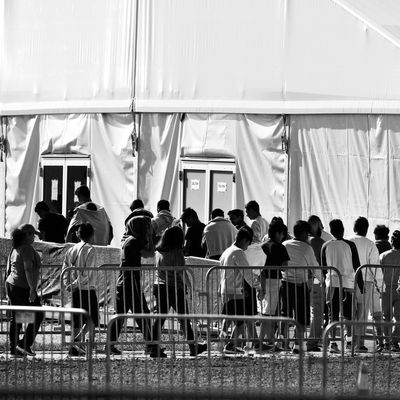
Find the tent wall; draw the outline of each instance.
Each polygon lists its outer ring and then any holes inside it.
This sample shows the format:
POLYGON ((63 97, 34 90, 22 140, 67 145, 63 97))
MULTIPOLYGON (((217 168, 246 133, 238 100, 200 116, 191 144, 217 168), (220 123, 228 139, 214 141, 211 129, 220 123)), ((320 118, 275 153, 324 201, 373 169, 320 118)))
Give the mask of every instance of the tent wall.
POLYGON ((9 117, 7 123, 7 134, 9 145, 9 153, 6 160, 6 189, 5 204, 6 208, 5 223, 6 234, 9 235, 12 230, 23 222, 30 222, 35 223, 37 216, 34 212, 35 203, 43 199, 40 185, 39 166, 41 156, 50 154, 67 155, 90 155, 91 163, 91 187, 93 201, 103 205, 109 214, 114 227, 114 239, 113 244, 118 245, 124 229, 123 222, 129 210, 129 205, 135 194, 134 180, 137 174, 132 154, 131 134, 134 127, 133 115, 129 114, 111 114, 107 115, 99 114, 81 114, 77 115, 68 115, 20 117, 9 117))
MULTIPOLYGON (((400 117, 392 115, 377 116, 359 115, 333 115, 317 116, 291 116, 290 151, 289 209, 289 227, 299 218, 305 219, 312 214, 320 215, 326 225, 331 218, 342 218, 348 236, 352 233, 354 220, 360 215, 368 218, 372 227, 378 224, 387 224, 392 230, 400 227, 400 182, 399 178, 400 156, 400 117)), ((372 229, 368 234, 372 237, 372 229)))

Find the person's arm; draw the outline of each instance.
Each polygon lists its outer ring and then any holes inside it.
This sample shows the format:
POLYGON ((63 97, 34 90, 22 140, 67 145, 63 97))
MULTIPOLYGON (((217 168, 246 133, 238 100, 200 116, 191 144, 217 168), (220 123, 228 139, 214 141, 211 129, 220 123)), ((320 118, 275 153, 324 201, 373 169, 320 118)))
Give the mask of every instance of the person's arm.
POLYGON ((34 269, 34 257, 35 257, 33 248, 26 248, 22 250, 21 254, 23 261, 25 274, 30 290, 29 300, 31 303, 35 301, 37 294, 36 294, 38 282, 34 269))

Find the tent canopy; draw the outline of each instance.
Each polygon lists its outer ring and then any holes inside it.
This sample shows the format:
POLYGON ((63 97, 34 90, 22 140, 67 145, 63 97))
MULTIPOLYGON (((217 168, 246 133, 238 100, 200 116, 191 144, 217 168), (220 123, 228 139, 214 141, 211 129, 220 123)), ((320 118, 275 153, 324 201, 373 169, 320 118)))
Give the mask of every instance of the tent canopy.
POLYGON ((7 115, 94 112, 188 112, 288 114, 301 113, 399 113, 400 106, 400 6, 396 0, 279 0, 269 1, 221 0, 217 1, 173 0, 167 2, 123 0, 0 0, 0 114, 7 115))

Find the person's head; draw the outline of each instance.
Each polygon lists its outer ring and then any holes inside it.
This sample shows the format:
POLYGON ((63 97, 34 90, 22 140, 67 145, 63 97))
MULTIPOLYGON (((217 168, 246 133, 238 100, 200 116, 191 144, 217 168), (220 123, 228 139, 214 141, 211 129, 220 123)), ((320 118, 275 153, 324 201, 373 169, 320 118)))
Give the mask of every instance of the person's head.
POLYGON ((170 211, 170 204, 168 200, 165 200, 161 199, 163 200, 159 200, 157 204, 157 212, 164 211, 162 210, 170 211))
POLYGON ((368 231, 369 225, 368 220, 364 217, 358 217, 354 223, 353 231, 358 235, 362 236, 366 236, 368 231))
POLYGON ((94 230, 93 226, 89 223, 83 223, 79 225, 77 232, 77 237, 81 240, 86 243, 90 243, 92 241, 94 234, 94 230))
POLYGON ((50 210, 49 206, 46 202, 42 201, 39 201, 35 206, 34 212, 35 211, 41 219, 42 218, 43 218, 49 214, 50 210))
POLYGON ((84 203, 91 200, 90 197, 90 191, 87 185, 81 185, 75 190, 75 194, 77 197, 80 204, 84 203))
POLYGON ((376 240, 388 240, 389 238, 389 232, 390 232, 389 228, 384 225, 377 225, 374 230, 375 241, 376 240))
POLYGON ((260 209, 259 204, 254 200, 250 200, 245 206, 246 214, 249 219, 253 220, 257 218, 260 214, 260 209))
POLYGON ((400 231, 398 230, 394 230, 392 234, 391 241, 392 247, 397 250, 399 250, 400 248, 400 231))
POLYGON ((94 204, 96 203, 90 202, 86 205, 87 210, 93 211, 97 211, 98 210, 96 205, 94 204))
POLYGON ((19 228, 15 228, 17 229, 14 229, 11 235, 12 239, 12 247, 17 249, 18 248, 22 245, 26 243, 27 239, 27 234, 20 229, 19 228))
POLYGON ((211 219, 216 219, 214 218, 220 217, 224 218, 224 211, 221 209, 217 208, 213 210, 212 209, 211 215, 211 219))
POLYGON ((176 249, 182 249, 184 244, 184 234, 181 228, 177 226, 173 226, 165 230, 162 235, 158 244, 157 245, 156 250, 163 252, 167 252, 176 249))
POLYGON ((287 228, 286 227, 283 223, 277 222, 272 222, 269 224, 268 231, 268 237, 273 241, 277 243, 282 243, 282 242, 286 236, 287 232, 287 228))
POLYGON ((293 228, 293 232, 294 236, 295 239, 300 241, 307 242, 308 240, 308 236, 310 231, 310 227, 307 221, 299 220, 297 220, 293 228))
POLYGON ((344 227, 342 221, 339 219, 334 219, 329 222, 330 231, 334 238, 338 239, 342 239, 344 235, 344 227))
POLYGON ((140 199, 136 199, 134 200, 133 200, 130 206, 130 210, 133 211, 136 209, 143 208, 144 208, 144 204, 142 200, 140 199))
POLYGON ((288 228, 286 224, 284 222, 282 218, 278 216, 274 216, 271 220, 271 224, 277 223, 282 225, 284 230, 284 236, 282 241, 283 241, 290 238, 290 237, 288 234, 288 228))
POLYGON ((311 215, 308 219, 307 223, 308 222, 310 226, 310 234, 315 237, 321 237, 322 231, 324 227, 319 217, 315 215, 311 215))
POLYGON ((180 218, 183 223, 190 227, 194 224, 199 221, 199 219, 196 211, 193 209, 189 207, 185 209, 184 210, 180 218))
POLYGON ((26 237, 26 242, 31 244, 32 243, 34 242, 35 236, 36 235, 40 236, 40 232, 39 232, 30 224, 24 224, 20 226, 19 225, 19 230, 20 230, 25 233, 26 237))
POLYGON ((235 241, 235 245, 245 251, 252 242, 253 238, 253 231, 250 227, 246 226, 239 229, 236 235, 235 241))
POLYGON ((230 221, 234 226, 241 225, 244 223, 244 214, 243 210, 239 209, 235 209, 231 210, 227 213, 230 221))

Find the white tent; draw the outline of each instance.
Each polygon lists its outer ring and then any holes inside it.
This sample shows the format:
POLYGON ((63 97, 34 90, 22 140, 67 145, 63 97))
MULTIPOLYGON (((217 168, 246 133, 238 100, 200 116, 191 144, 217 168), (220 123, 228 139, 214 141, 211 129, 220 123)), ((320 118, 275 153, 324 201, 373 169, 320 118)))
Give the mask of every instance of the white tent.
MULTIPOLYGON (((184 204, 180 171, 185 160, 202 165, 208 160, 235 165, 235 187, 233 205, 240 207, 250 199, 258 199, 264 216, 280 215, 288 218, 289 226, 297 219, 319 213, 326 224, 331 217, 343 217, 348 234, 355 216, 365 215, 374 223, 385 223, 397 228, 400 220, 397 171, 400 123, 400 5, 394 0, 255 0, 250 2, 242 0, 199 1, 195 0, 147 1, 135 0, 0 0, 0 96, 1 134, 7 141, 7 154, 0 166, 5 185, 0 185, 0 218, 6 222, 1 233, 6 235, 21 222, 35 221, 34 204, 43 198, 42 167, 51 157, 88 159, 93 199, 105 206, 119 235, 131 200, 139 195, 154 212, 157 200, 168 197, 177 216, 184 204)), ((192 188, 197 188, 197 178, 192 180, 192 188)), ((227 188, 223 185, 218 185, 220 192, 227 188)))

